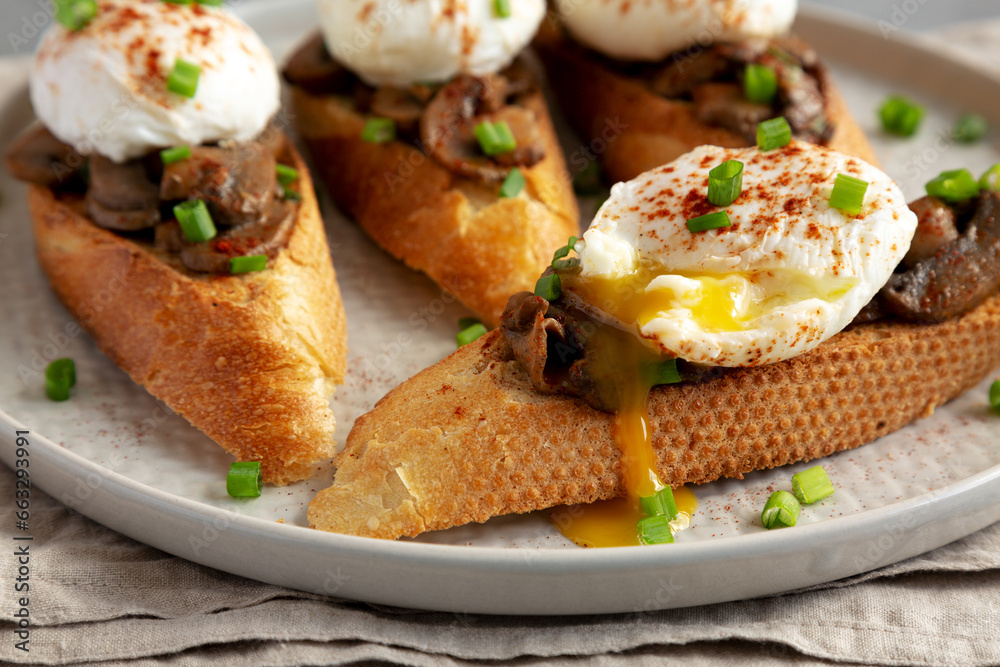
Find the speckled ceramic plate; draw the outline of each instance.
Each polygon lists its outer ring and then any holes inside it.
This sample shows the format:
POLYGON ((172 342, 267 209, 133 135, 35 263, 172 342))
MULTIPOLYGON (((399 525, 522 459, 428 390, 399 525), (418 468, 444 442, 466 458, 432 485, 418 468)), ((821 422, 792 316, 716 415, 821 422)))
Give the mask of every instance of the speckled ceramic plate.
MULTIPOLYGON (((315 492, 331 483, 332 469, 321 467, 311 481, 265 491, 261 498, 247 502, 230 499, 223 488, 229 456, 131 382, 74 327, 34 261, 22 186, 0 173, 0 270, 4 322, 0 334, 0 431, 3 461, 13 466, 15 429, 29 431, 32 483, 77 510, 118 531, 178 556, 248 577, 305 590, 379 603, 461 612, 524 614, 572 614, 635 611, 702 604, 786 591, 863 572, 930 550, 1000 520, 1000 419, 986 410, 987 381, 922 421, 864 447, 822 461, 838 488, 835 496, 804 510, 799 527, 765 532, 757 520, 764 500, 774 488, 786 488, 798 465, 697 487, 701 508, 674 546, 585 550, 566 542, 542 512, 429 534, 415 541, 386 542, 317 532, 306 528, 305 507, 315 492), (47 402, 36 368, 59 355, 77 360, 79 381, 71 402, 47 402)), ((797 29, 831 64, 850 106, 872 137, 888 171, 899 179, 910 199, 920 195, 923 183, 943 169, 967 166, 977 173, 1000 159, 995 139, 970 147, 952 146, 946 132, 960 110, 980 111, 1000 126, 1000 82, 955 61, 943 58, 918 40, 885 41, 873 27, 850 23, 804 9, 797 29), (884 138, 875 126, 875 108, 888 92, 906 92, 928 104, 928 116, 918 138, 906 141, 884 138)), ((466 314, 451 297, 378 251, 358 230, 327 205, 326 223, 349 317, 350 378, 334 399, 340 443, 357 417, 394 385, 453 351, 457 319, 466 314)), ((244 2, 237 7, 280 56, 315 26, 312 1, 298 0, 277 5, 244 2)), ((22 80, 0 100, 0 142, 5 144, 31 120, 22 69, 7 62, 22 80)))

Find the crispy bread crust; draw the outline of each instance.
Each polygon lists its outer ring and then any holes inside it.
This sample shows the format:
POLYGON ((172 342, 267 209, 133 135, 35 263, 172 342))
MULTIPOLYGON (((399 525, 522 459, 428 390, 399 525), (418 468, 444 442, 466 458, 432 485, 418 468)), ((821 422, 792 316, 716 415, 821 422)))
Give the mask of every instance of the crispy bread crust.
MULTIPOLYGON (((578 399, 537 393, 500 332, 495 330, 393 390, 355 425, 342 452, 334 484, 311 501, 308 517, 316 529, 390 539, 487 519, 492 516, 609 498, 623 494, 620 454, 612 435, 613 415, 597 411, 578 399)), ((969 313, 937 325, 878 323, 845 331, 803 356, 767 366, 737 370, 699 384, 660 386, 653 390, 649 405, 659 474, 668 485, 699 483, 826 455, 865 444, 922 417, 983 379, 1000 361, 1000 296, 995 296, 969 313)))
POLYGON ((346 321, 309 173, 299 154, 293 154, 299 171, 302 201, 290 243, 262 272, 238 276, 208 276, 169 266, 152 246, 139 244, 94 225, 75 207, 61 201, 47 187, 31 186, 29 194, 38 258, 58 296, 106 355, 146 389, 240 460, 262 460, 264 481, 281 485, 311 476, 316 464, 334 454, 334 418, 328 402, 346 370, 346 321))
POLYGON ((355 112, 349 100, 332 96, 314 96, 292 85, 292 104, 298 128, 318 173, 336 203, 357 222, 382 248, 414 269, 421 270, 492 326, 497 325, 510 294, 530 289, 560 246, 572 235, 579 234, 578 209, 558 142, 542 94, 531 95, 526 104, 537 116, 548 156, 534 167, 521 169, 527 183, 520 197, 499 199, 499 184, 485 185, 455 175, 413 146, 400 141, 378 144, 362 141, 361 134, 367 118, 355 112))
MULTIPOLYGON (((742 136, 723 128, 704 124, 696 118, 690 102, 665 98, 655 94, 641 81, 621 75, 586 53, 560 30, 549 25, 541 30, 533 43, 549 74, 549 80, 561 108, 577 132, 591 143, 590 149, 600 157, 605 173, 612 182, 627 181, 644 172, 667 163, 699 146, 743 147, 748 145, 742 136)), ((850 113, 839 91, 830 78, 826 77, 824 89, 829 117, 836 126, 828 147, 878 165, 878 160, 864 133, 850 113)))

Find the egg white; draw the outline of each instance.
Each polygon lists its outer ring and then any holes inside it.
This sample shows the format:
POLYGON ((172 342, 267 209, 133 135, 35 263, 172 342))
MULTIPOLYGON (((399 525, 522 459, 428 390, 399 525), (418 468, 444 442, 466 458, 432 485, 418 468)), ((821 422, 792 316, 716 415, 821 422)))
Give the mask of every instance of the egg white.
POLYGON ((581 279, 629 284, 647 306, 645 319, 636 323, 641 335, 666 353, 697 363, 724 366, 755 366, 783 360, 807 352, 844 328, 884 285, 907 250, 916 227, 916 217, 909 209, 901 190, 885 173, 864 161, 809 144, 794 141, 787 147, 764 153, 755 148, 732 149, 704 146, 628 182, 617 184, 578 247, 582 266, 581 279), (686 220, 719 209, 707 203, 708 172, 727 159, 744 162, 742 195, 726 209, 733 226, 692 234, 686 220), (830 206, 829 199, 838 173, 852 175, 869 183, 861 213, 855 217, 830 206), (726 294, 728 311, 720 314, 707 299, 713 294, 726 294))

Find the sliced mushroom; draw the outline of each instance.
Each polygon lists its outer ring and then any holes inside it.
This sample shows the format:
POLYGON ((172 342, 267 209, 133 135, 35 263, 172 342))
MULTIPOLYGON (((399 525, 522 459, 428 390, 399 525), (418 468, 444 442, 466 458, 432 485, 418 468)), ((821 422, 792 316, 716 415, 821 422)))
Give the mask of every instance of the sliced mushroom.
POLYGON ((189 158, 165 166, 159 194, 163 200, 200 199, 206 202, 216 224, 224 227, 241 225, 259 221, 269 210, 277 189, 276 160, 270 149, 259 141, 222 147, 193 147, 189 158))
POLYGON ((353 77, 351 73, 333 60, 325 44, 322 34, 316 33, 303 47, 296 51, 285 67, 283 74, 288 82, 301 88, 314 95, 330 94, 342 92, 348 89, 353 77))
POLYGON ((711 48, 693 56, 681 53, 672 58, 669 64, 655 71, 650 78, 650 86, 653 92, 666 98, 673 99, 685 97, 699 85, 714 81, 732 69, 732 62, 725 53, 715 48, 711 48))
POLYGON ((420 123, 421 140, 429 153, 446 167, 466 177, 487 181, 499 181, 506 177, 508 170, 504 167, 516 164, 529 166, 544 157, 544 147, 541 143, 535 121, 529 110, 506 104, 506 80, 498 75, 482 76, 460 75, 440 90, 427 106, 420 123), (474 128, 480 123, 495 117, 515 122, 511 128, 519 147, 511 154, 496 160, 483 155, 474 135, 474 128), (535 160, 522 163, 521 159, 535 160))
POLYGON ((908 205, 917 216, 918 222, 916 231, 908 251, 904 257, 902 263, 904 267, 913 267, 919 262, 932 256, 944 245, 957 239, 959 234, 956 224, 956 212, 943 201, 937 198, 927 196, 916 200, 908 205))
POLYGON ((818 144, 828 140, 832 130, 827 118, 825 99, 818 79, 800 67, 779 61, 775 68, 778 80, 778 93, 782 109, 782 114, 791 126, 794 136, 800 140, 818 144))
POLYGON ((90 185, 86 197, 87 214, 98 226, 119 231, 135 231, 152 227, 160 221, 158 186, 150 177, 145 163, 141 160, 133 160, 119 164, 97 153, 90 157, 90 185))
POLYGON ((275 199, 269 206, 268 215, 263 220, 233 228, 208 242, 193 244, 183 241, 180 257, 184 265, 193 271, 207 273, 230 274, 230 258, 245 256, 265 255, 272 259, 279 250, 287 245, 294 227, 297 207, 294 202, 275 199))
POLYGON ((719 126, 739 134, 752 143, 756 143, 756 132, 758 124, 774 116, 772 106, 750 102, 745 99, 741 86, 733 83, 704 83, 696 87, 691 91, 696 117, 703 123, 719 126))
POLYGON ((43 125, 36 123, 21 135, 15 142, 7 154, 5 160, 6 167, 11 174, 19 180, 51 188, 69 182, 87 160, 70 146, 60 141, 43 125))
POLYGON ((377 116, 393 120, 400 132, 407 136, 414 135, 418 130, 420 118, 423 112, 423 103, 409 90, 386 86, 377 89, 372 97, 370 111, 377 116))
POLYGON ((889 313, 909 320, 923 322, 937 322, 956 316, 973 308, 1000 289, 1000 192, 984 191, 978 196, 974 214, 962 234, 954 240, 939 247, 933 255, 920 261, 907 272, 894 274, 879 294, 880 303, 889 313))
POLYGON ((498 155, 493 158, 498 164, 509 167, 519 166, 530 167, 544 159, 546 152, 536 116, 531 110, 519 106, 509 105, 494 112, 477 117, 477 122, 487 121, 492 123, 503 122, 507 123, 516 141, 516 148, 512 151, 498 155))

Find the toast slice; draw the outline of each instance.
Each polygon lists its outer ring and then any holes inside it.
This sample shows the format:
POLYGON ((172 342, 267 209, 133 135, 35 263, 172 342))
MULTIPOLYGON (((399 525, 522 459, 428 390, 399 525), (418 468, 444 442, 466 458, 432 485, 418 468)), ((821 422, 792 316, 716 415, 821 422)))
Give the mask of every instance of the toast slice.
MULTIPOLYGON (((667 163, 701 145, 713 145, 731 148, 750 146, 743 135, 717 125, 708 125, 699 120, 692 103, 684 99, 669 99, 657 94, 640 78, 624 75, 609 65, 607 60, 579 45, 559 27, 546 21, 535 39, 534 46, 548 73, 550 82, 560 107, 573 127, 599 157, 610 182, 627 181, 650 169, 667 163)), ((826 113, 835 129, 826 146, 843 153, 857 157, 877 166, 879 162, 865 134, 849 111, 837 87, 825 69, 821 69, 820 86, 825 99, 826 113)))
POLYGON ((568 173, 543 95, 537 89, 521 103, 535 115, 546 157, 532 167, 520 167, 526 183, 518 197, 499 198, 500 183, 485 183, 457 175, 413 144, 397 140, 377 144, 361 139, 368 117, 358 112, 349 97, 312 93, 293 84, 290 101, 297 127, 317 172, 337 205, 356 221, 379 246, 414 269, 422 271, 493 327, 498 324, 510 294, 531 288, 558 248, 572 235, 579 235, 579 214, 568 173))
MULTIPOLYGON (((335 532, 390 539, 562 504, 586 503, 624 495, 620 451, 612 435, 613 415, 593 409, 580 399, 537 392, 500 331, 494 331, 397 387, 358 420, 337 460, 335 484, 316 495, 307 514, 314 528, 335 532)), ((925 325, 886 321, 850 328, 805 355, 771 365, 740 369, 697 383, 657 386, 650 395, 649 410, 659 475, 667 485, 701 483, 827 455, 862 445, 920 418, 982 380, 1000 361, 1000 296, 994 296, 968 313, 939 324, 925 325)))
POLYGON ((82 200, 60 196, 45 186, 30 185, 29 197, 38 257, 57 295, 105 354, 147 390, 242 461, 261 460, 265 481, 281 485, 311 476, 317 463, 334 455, 334 417, 329 404, 335 385, 342 381, 346 368, 346 323, 341 299, 309 174, 301 157, 289 144, 290 164, 299 170, 302 199, 290 240, 264 271, 237 276, 202 274, 187 271, 177 259, 147 243, 136 241, 98 227, 86 217, 82 200))

